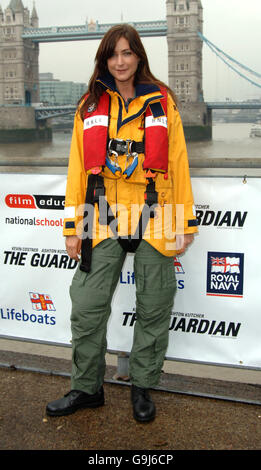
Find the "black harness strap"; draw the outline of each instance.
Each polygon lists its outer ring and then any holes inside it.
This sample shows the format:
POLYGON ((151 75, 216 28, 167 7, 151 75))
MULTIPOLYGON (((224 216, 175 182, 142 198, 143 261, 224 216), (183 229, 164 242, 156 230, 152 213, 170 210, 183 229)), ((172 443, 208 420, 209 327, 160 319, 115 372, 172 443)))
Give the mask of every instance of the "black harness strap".
POLYGON ((148 222, 150 218, 154 218, 155 214, 155 207, 151 207, 158 203, 158 194, 155 188, 155 182, 152 178, 148 178, 149 182, 148 182, 146 190, 144 194, 145 204, 142 210, 141 215, 139 219, 138 225, 133 237, 131 235, 127 238, 119 237, 118 240, 124 250, 128 252, 135 252, 143 238, 148 222))
POLYGON ((92 251, 92 240, 93 222, 93 218, 94 214, 88 214, 88 206, 90 205, 94 208, 95 202, 99 201, 99 195, 101 196, 105 194, 105 190, 103 180, 103 178, 98 175, 91 174, 88 178, 88 183, 86 193, 84 217, 85 221, 88 218, 84 226, 83 231, 83 235, 81 251, 81 259, 80 270, 86 272, 90 272, 91 267, 92 251))
MULTIPOLYGON (((145 203, 134 236, 119 237, 116 230, 114 234, 124 251, 134 253, 137 249, 144 235, 149 219, 150 218, 154 218, 154 209, 153 205, 158 203, 158 194, 155 189, 155 183, 152 178, 148 178, 149 181, 144 195, 145 203)), ((88 178, 88 184, 86 194, 86 204, 91 204, 93 207, 96 202, 99 208, 99 223, 102 225, 110 225, 115 218, 105 197, 105 189, 103 177, 91 174, 88 178)), ((93 214, 88 214, 88 211, 84 211, 84 218, 88 216, 88 220, 84 227, 84 234, 82 242, 82 250, 80 270, 86 272, 90 272, 92 255, 92 240, 93 218, 93 214)))
POLYGON ((154 207, 151 211, 151 209, 153 205, 158 203, 158 194, 155 189, 155 180, 154 182, 153 178, 148 178, 148 182, 145 193, 144 192, 144 197, 146 205, 150 208, 150 217, 153 218, 154 218, 155 213, 154 212, 154 207))

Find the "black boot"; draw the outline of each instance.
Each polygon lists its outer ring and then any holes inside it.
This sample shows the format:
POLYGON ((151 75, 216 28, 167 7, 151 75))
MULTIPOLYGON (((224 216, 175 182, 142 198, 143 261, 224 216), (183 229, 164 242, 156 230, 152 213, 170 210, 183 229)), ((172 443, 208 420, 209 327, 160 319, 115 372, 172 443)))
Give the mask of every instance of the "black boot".
POLYGON ((155 406, 149 394, 148 389, 141 388, 133 385, 131 387, 131 399, 133 407, 133 415, 136 420, 142 422, 152 421, 155 417, 155 406))
POLYGON ((68 393, 62 398, 49 403, 46 408, 46 414, 50 416, 61 416, 70 414, 76 411, 81 408, 93 408, 98 407, 104 405, 104 394, 103 387, 96 393, 94 394, 89 394, 85 392, 77 390, 72 390, 68 393))

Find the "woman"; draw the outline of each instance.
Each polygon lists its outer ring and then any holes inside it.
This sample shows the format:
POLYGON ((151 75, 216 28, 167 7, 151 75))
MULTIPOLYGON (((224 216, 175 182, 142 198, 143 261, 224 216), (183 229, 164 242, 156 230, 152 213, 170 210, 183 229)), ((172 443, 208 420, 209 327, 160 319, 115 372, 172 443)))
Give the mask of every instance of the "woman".
POLYGON ((81 99, 76 114, 71 147, 66 194, 64 231, 67 251, 70 257, 77 260, 81 259, 70 289, 72 304, 71 324, 72 328, 72 364, 71 391, 64 397, 47 405, 47 414, 53 416, 68 414, 84 407, 96 407, 104 404, 103 386, 105 363, 107 322, 110 314, 111 302, 127 252, 135 252, 134 263, 136 290, 136 320, 133 343, 129 364, 129 374, 132 382, 131 391, 134 418, 139 421, 151 421, 155 416, 155 406, 149 394, 149 388, 157 386, 168 343, 168 333, 170 318, 176 286, 173 256, 184 251, 193 239, 193 234, 197 231, 183 128, 172 91, 152 75, 144 48, 136 30, 128 25, 121 24, 110 29, 105 35, 97 51, 95 70, 90 80, 87 94, 81 99))

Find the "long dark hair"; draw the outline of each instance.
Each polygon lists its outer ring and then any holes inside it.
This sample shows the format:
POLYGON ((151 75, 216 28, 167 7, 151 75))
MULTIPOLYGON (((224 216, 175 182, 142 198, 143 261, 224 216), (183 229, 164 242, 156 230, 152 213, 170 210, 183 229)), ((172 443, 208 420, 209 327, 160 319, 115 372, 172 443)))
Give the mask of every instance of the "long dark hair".
POLYGON ((127 24, 120 24, 112 27, 104 36, 100 44, 95 57, 95 66, 94 71, 90 79, 87 92, 81 97, 78 104, 83 104, 80 108, 80 113, 83 120, 86 111, 90 105, 98 105, 99 99, 104 91, 104 87, 97 81, 97 77, 102 77, 108 74, 107 61, 113 54, 117 43, 120 38, 123 37, 128 40, 130 48, 140 59, 136 73, 134 84, 141 83, 152 83, 156 85, 165 87, 172 97, 175 103, 177 103, 176 97, 171 89, 165 84, 156 78, 151 72, 146 52, 139 35, 135 28, 127 24))

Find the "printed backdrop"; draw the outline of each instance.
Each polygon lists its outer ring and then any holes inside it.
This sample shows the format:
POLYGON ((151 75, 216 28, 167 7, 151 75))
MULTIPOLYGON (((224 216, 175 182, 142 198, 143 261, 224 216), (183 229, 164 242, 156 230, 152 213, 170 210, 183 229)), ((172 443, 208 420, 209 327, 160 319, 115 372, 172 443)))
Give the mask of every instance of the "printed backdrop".
MULTIPOLYGON (((192 182, 199 225, 199 234, 186 254, 174 259, 178 287, 170 323, 167 358, 257 368, 261 368, 261 332, 259 291, 260 287, 259 277, 260 255, 259 243, 261 225, 260 208, 261 181, 257 178, 246 179, 236 178, 193 177, 192 182)), ((1 265, 0 308, 0 336, 66 345, 70 344, 70 309, 69 286, 77 264, 66 254, 62 229, 66 175, 42 175, 0 174, 1 192, 0 209, 1 231, 0 247, 1 265)), ((122 351, 129 352, 131 348, 135 318, 135 282, 133 270, 133 255, 128 255, 113 299, 112 312, 108 327, 108 350, 116 352, 122 351)))

